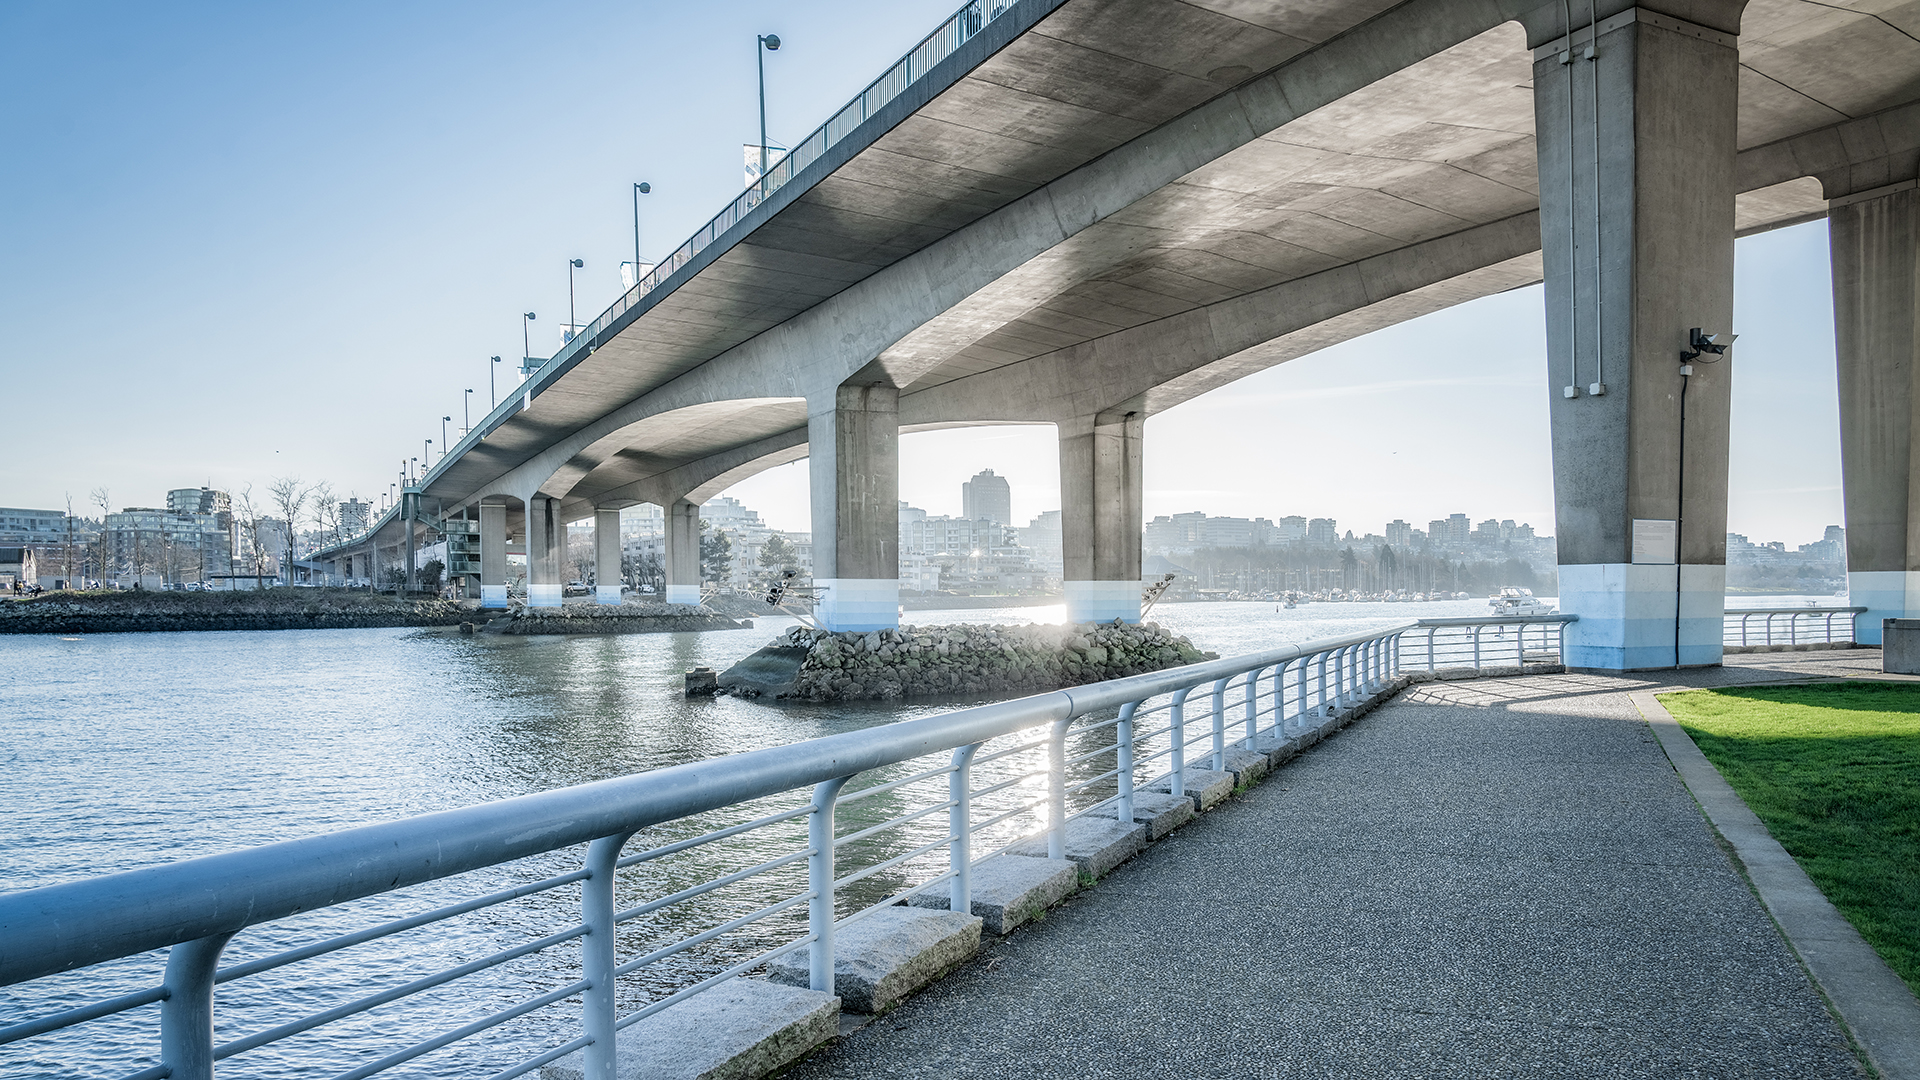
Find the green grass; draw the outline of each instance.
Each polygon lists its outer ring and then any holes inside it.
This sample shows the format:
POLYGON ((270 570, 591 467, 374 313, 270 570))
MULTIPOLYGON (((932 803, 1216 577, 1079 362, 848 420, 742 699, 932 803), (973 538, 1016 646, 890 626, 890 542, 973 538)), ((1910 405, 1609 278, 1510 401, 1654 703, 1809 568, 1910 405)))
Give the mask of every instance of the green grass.
POLYGON ((1661 702, 1820 889, 1911 988, 1920 993, 1920 684, 1853 683, 1695 691, 1663 695, 1661 702))

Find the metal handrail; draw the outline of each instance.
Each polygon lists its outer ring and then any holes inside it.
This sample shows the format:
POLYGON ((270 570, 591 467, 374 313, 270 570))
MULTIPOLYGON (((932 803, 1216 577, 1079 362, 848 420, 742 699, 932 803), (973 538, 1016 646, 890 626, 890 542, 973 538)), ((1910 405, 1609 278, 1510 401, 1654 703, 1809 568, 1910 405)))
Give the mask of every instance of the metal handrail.
MULTIPOLYGON (((476 806, 0 896, 0 986, 172 946, 163 986, 0 1029, 3 1044, 159 1002, 163 1064, 140 1075, 210 1078, 213 1062, 552 946, 579 939, 583 977, 353 1070, 364 1076, 577 994, 585 998, 584 1035, 564 1045, 587 1048, 588 1076, 611 1076, 613 1032, 723 980, 805 947, 815 989, 832 989, 833 929, 929 887, 944 886, 955 910, 971 910, 968 868, 979 857, 974 840, 1005 839, 1013 817, 1041 811, 1047 850, 1060 857, 1068 820, 1099 812, 1132 819, 1140 772, 1168 758, 1173 792, 1180 793, 1188 751, 1208 742, 1214 768, 1224 768, 1229 748, 1297 735, 1360 703, 1408 666, 1401 639, 1425 631, 1428 658, 1436 638, 1518 627, 1522 659, 1530 630, 1554 637, 1571 616, 1417 622, 1160 671, 476 806), (585 844, 585 868, 516 887, 517 896, 580 883, 580 918, 519 945, 214 1046, 211 1021, 216 983, 478 907, 467 902, 222 970, 217 961, 228 940, 244 929, 291 915, 585 844), (762 827, 777 827, 807 817, 807 846, 785 857, 752 856, 639 906, 617 908, 612 877, 619 867, 762 827), (801 891, 618 962, 615 930, 622 922, 805 859, 808 885, 801 891), (613 990, 619 976, 804 904, 808 930, 679 989, 620 1017, 613 990), (885 820, 837 834, 832 819, 842 788, 858 775, 950 752, 950 764, 859 789, 903 798, 916 785, 945 789, 885 820), (983 760, 1026 753, 1045 757, 1043 790, 977 823, 971 809, 986 793, 1009 788, 1002 776, 976 789, 969 778, 976 754, 992 739, 1023 735, 983 760), (753 815, 753 821, 678 839, 626 858, 620 850, 639 830, 812 787, 811 806, 753 815), (930 842, 921 837, 866 864, 835 872, 835 849, 853 851, 882 830, 932 818, 945 810, 948 833, 930 842), (945 869, 933 865, 879 903, 836 920, 835 889, 888 872, 898 876, 936 855, 946 846, 945 869), (1182 706, 1203 693, 1212 696, 1210 725, 1182 706), (1136 731, 1135 720, 1165 707, 1169 723, 1136 731), (1069 758, 1086 766, 1070 777, 1069 758)), ((520 1074, 558 1055, 547 1049, 501 1076, 520 1074)))
POLYGON ((1855 641, 1855 617, 1870 610, 1861 606, 1837 606, 1833 607, 1786 607, 1729 609, 1723 613, 1723 644, 1727 646, 1748 647, 1760 646, 1851 643, 1855 641), (1784 616, 1786 621, 1786 641, 1775 641, 1775 621, 1784 616), (1752 640, 1752 621, 1762 617, 1761 640, 1752 640), (1842 623, 1844 636, 1836 636, 1835 617, 1848 616, 1842 623), (1818 635, 1811 626, 1802 634, 1803 619, 1816 623, 1818 635))

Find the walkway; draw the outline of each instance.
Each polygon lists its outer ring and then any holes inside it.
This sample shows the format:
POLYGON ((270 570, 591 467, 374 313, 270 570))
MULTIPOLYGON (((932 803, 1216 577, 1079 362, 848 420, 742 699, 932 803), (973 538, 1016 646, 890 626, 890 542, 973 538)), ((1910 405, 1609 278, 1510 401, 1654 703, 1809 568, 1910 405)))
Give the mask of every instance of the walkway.
MULTIPOLYGON (((1566 675, 1418 686, 1147 852, 1031 927, 989 946, 968 966, 789 1073, 797 1079, 927 1076, 1003 1079, 1074 1077, 1858 1077, 1864 1072, 1781 937, 1715 839, 1626 692, 1662 684, 1632 677, 1566 675)), ((1683 680, 1699 685, 1872 671, 1879 653, 1753 654, 1683 680)))

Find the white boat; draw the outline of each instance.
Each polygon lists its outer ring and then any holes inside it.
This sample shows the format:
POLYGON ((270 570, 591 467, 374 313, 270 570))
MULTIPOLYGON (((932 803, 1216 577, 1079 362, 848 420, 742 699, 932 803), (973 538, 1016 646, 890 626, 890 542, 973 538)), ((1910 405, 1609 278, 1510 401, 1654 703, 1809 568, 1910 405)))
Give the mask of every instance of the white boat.
POLYGON ((1489 601, 1490 613, 1493 617, 1545 615, 1555 613, 1553 607, 1534 597, 1530 590, 1522 588, 1506 587, 1489 601))

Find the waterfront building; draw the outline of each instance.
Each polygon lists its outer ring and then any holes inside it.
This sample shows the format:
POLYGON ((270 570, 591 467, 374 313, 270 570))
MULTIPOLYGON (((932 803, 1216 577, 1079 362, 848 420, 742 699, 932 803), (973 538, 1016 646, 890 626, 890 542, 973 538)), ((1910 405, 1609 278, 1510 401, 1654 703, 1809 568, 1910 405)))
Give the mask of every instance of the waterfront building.
POLYGON ((68 531, 65 511, 16 508, 0 508, 0 544, 17 545, 47 545, 66 542, 68 531))
POLYGON ((1006 525, 1012 522, 1010 486, 1005 478, 1000 477, 987 468, 962 485, 963 518, 983 519, 1006 525))

